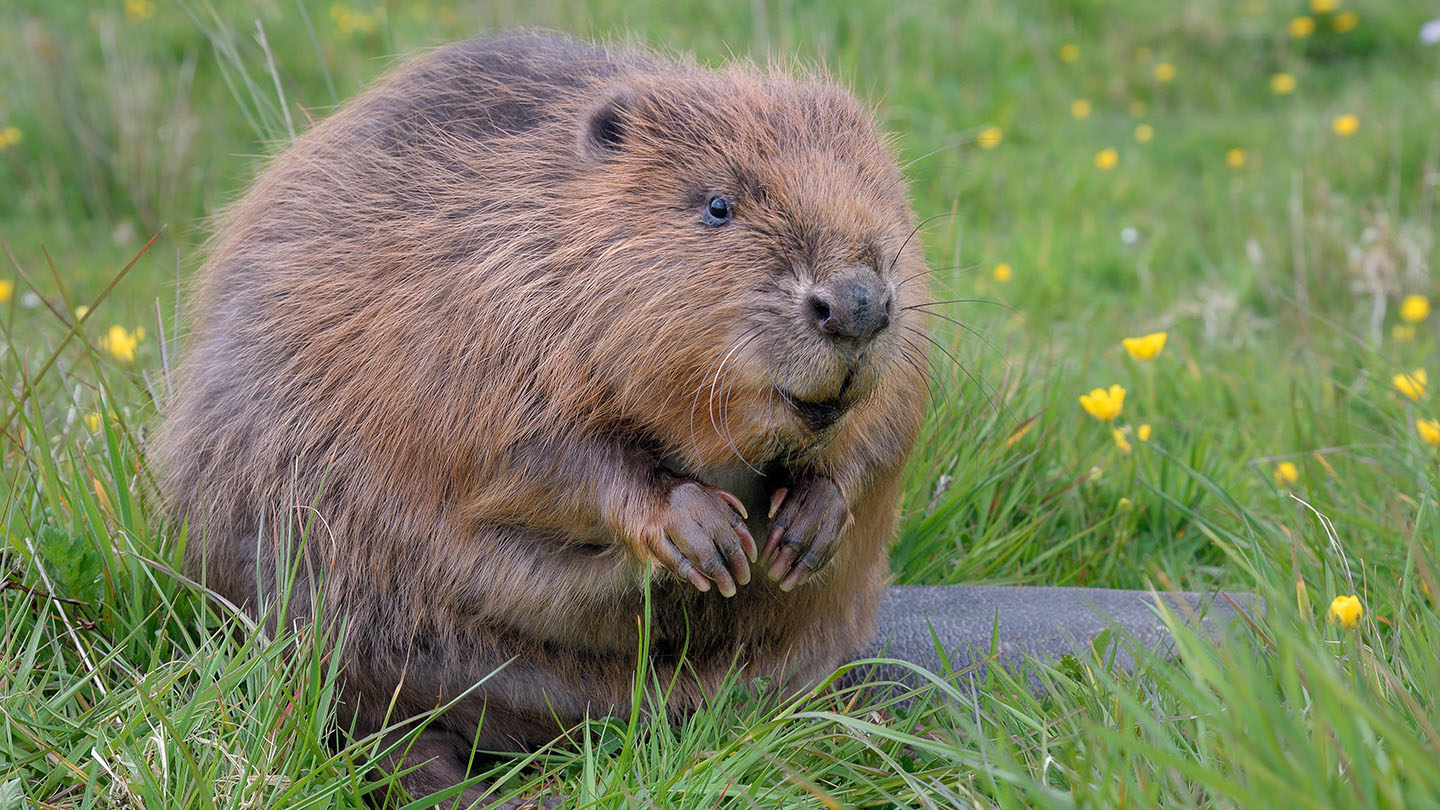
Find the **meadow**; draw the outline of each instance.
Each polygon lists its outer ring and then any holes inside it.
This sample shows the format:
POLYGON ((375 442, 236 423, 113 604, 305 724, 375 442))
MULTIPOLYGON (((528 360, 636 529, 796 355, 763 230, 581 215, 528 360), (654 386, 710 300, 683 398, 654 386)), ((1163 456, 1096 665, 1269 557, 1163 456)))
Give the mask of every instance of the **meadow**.
POLYGON ((738 685, 677 728, 634 716, 594 720, 543 751, 493 761, 498 795, 560 796, 566 807, 1440 808, 1440 399, 1440 329, 1436 197, 1440 184, 1440 50, 1419 35, 1434 9, 1406 1, 1248 0, 927 3, 914 0, 641 0, 449 2, 118 0, 102 3, 19 0, 0 9, 0 420, 0 527, 0 807, 366 807, 368 739, 332 747, 335 672, 323 650, 334 628, 301 627, 269 636, 210 606, 177 571, 186 528, 163 519, 145 450, 184 348, 186 279, 200 266, 208 222, 279 148, 405 54, 495 28, 530 25, 693 54, 706 63, 777 56, 822 64, 875 108, 905 164, 938 297, 958 300, 937 324, 931 416, 909 467, 893 570, 896 583, 1000 583, 1258 592, 1268 606, 1222 643, 1178 629, 1174 656, 1145 654, 1132 674, 1113 667, 1105 648, 1032 670, 1048 687, 1038 696, 997 667, 964 696, 942 682, 901 706, 873 694, 817 692, 783 703, 738 685))

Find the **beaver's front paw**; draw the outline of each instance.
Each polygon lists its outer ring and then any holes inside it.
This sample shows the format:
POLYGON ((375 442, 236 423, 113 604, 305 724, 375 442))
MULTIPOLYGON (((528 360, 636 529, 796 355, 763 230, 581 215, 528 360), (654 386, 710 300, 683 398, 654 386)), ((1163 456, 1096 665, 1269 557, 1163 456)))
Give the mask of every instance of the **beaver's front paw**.
POLYGON ((746 585, 751 579, 749 564, 757 555, 756 543, 744 524, 745 510, 740 500, 728 491, 693 481, 681 481, 671 489, 654 522, 642 532, 642 539, 654 557, 675 575, 688 580, 702 592, 710 590, 711 581, 725 597, 736 594, 737 585, 746 585))
POLYGON ((777 490, 772 499, 771 529, 761 556, 761 562, 773 560, 770 564, 769 575, 785 591, 792 590, 825 565, 834 553, 840 537, 854 520, 839 485, 827 477, 820 476, 799 481, 784 489, 777 490))

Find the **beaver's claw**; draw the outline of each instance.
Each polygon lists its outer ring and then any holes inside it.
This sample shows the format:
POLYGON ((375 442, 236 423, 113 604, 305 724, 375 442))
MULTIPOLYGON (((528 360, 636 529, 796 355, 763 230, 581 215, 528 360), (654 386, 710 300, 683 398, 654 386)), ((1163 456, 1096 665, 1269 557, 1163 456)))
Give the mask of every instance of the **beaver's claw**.
POLYGON ((660 516, 658 524, 648 530, 645 540, 655 558, 674 574, 689 581, 700 591, 709 591, 712 580, 722 595, 729 597, 736 593, 737 585, 746 585, 751 579, 749 563, 757 557, 756 545, 744 522, 745 509, 737 497, 725 490, 692 481, 679 482, 670 492, 667 504, 660 516))
POLYGON ((796 482, 786 489, 778 490, 772 500, 771 529, 761 556, 761 562, 770 561, 769 575, 785 591, 790 591, 826 565, 833 555, 840 537, 854 520, 839 485, 829 478, 821 476, 796 482))

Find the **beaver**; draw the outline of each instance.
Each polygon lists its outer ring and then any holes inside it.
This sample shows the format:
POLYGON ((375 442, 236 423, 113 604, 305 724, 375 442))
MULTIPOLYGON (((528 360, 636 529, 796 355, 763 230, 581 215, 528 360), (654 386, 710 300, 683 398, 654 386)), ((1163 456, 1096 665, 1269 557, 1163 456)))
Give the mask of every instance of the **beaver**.
POLYGON ((926 359, 919 338, 926 273, 904 177, 869 108, 821 74, 733 64, 722 69, 536 32, 514 32, 441 48, 396 69, 284 149, 221 217, 191 303, 192 335, 158 440, 163 495, 174 514, 189 521, 189 574, 257 618, 343 623, 341 722, 362 735, 451 703, 408 748, 406 790, 418 796, 462 781, 472 751, 515 751, 542 745, 585 717, 629 708, 641 644, 638 617, 649 611, 648 667, 672 688, 669 711, 692 709, 735 670, 788 691, 810 685, 867 648, 897 520, 900 472, 927 409, 926 359))

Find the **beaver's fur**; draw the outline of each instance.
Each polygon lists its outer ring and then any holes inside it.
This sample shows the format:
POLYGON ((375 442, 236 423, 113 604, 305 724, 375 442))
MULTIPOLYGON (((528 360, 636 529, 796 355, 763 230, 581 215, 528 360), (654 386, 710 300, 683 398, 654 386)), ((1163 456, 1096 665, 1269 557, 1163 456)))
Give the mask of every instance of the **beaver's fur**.
POLYGON ((903 178, 866 108, 826 81, 735 66, 720 71, 524 32, 444 48, 400 68, 285 149, 222 219, 198 286, 190 345, 160 439, 164 494, 178 516, 190 519, 189 572, 256 616, 273 606, 286 560, 298 560, 287 615, 311 617, 313 585, 323 594, 321 621, 345 620, 343 706, 361 734, 437 707, 492 676, 432 723, 410 757, 436 757, 408 781, 415 793, 460 780, 469 751, 539 746, 571 722, 629 705, 648 571, 652 570, 651 664, 667 683, 685 656, 670 706, 691 708, 734 667, 792 688, 814 682, 868 642, 897 512, 898 475, 926 407, 925 357, 910 338, 925 276, 903 178), (703 213, 714 196, 726 197, 734 218, 720 225, 703 213), (867 315, 873 335, 854 335, 845 308, 867 315), (762 570, 746 583, 759 537, 762 570))

